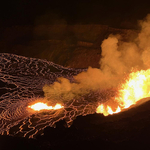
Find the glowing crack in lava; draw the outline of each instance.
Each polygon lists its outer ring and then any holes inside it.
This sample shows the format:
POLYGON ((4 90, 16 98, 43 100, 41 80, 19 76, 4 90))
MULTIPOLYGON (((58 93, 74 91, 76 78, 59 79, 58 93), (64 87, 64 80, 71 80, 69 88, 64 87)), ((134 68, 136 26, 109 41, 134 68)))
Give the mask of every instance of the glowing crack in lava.
MULTIPOLYGON (((31 58, 5 53, 0 53, 0 128, 0 134, 5 135, 19 136, 22 137, 33 138, 42 133, 47 126, 55 127, 55 123, 63 119, 67 122, 69 127, 75 118, 80 115, 84 116, 88 114, 92 114, 96 111, 105 115, 113 114, 127 109, 132 105, 137 103, 140 99, 145 98, 150 96, 150 68, 150 63, 149 59, 150 53, 150 15, 148 15, 146 19, 140 22, 141 27, 141 31, 135 38, 130 41, 131 38, 129 36, 129 43, 125 37, 125 43, 118 35, 111 35, 102 42, 101 46, 100 68, 76 69, 64 67, 49 61, 36 58, 31 58), (29 111, 27 110, 33 106, 31 106, 27 109, 28 105, 34 102, 37 97, 41 98, 45 97, 50 103, 64 103, 64 108, 59 111, 47 111, 43 113, 37 110, 29 111), (142 71, 132 72, 125 81, 121 84, 125 73, 130 73, 132 68, 136 68, 142 71), (99 102, 101 105, 97 106, 99 102)), ((54 107, 47 106, 45 107, 50 109, 54 107)), ((130 33, 127 29, 124 32, 130 33)))
MULTIPOLYGON (((48 126, 54 127, 56 122, 60 120, 65 119, 68 125, 71 125, 72 121, 74 120, 76 116, 90 114, 94 113, 96 108, 96 104, 93 108, 93 102, 85 100, 84 98, 80 100, 74 99, 64 104, 65 106, 56 105, 52 107, 58 110, 56 111, 50 110, 42 112, 42 111, 33 110, 28 106, 37 102, 48 102, 40 99, 43 97, 43 86, 46 84, 53 84, 57 78, 62 77, 69 79, 70 81, 73 80, 73 76, 85 70, 86 69, 75 69, 67 68, 45 60, 34 58, 30 58, 16 55, 12 54, 0 53, 0 134, 3 135, 18 136, 20 137, 33 138, 42 133, 44 129, 48 126)), ((50 106, 47 107, 51 108, 50 106)))
POLYGON ((146 70, 143 70, 135 72, 130 73, 128 79, 126 79, 126 82, 120 86, 118 93, 114 100, 114 102, 112 105, 111 101, 106 104, 102 104, 98 106, 96 112, 98 113, 102 113, 106 116, 110 114, 118 113, 119 112, 125 109, 130 107, 130 106, 135 104, 143 98, 149 97, 150 95, 150 69, 146 70), (111 104, 109 104, 110 102, 111 104))
POLYGON ((28 108, 30 108, 36 111, 45 110, 55 110, 63 108, 65 106, 61 106, 63 105, 57 103, 55 106, 49 106, 45 103, 41 102, 37 102, 39 103, 36 103, 32 105, 28 106, 28 108))

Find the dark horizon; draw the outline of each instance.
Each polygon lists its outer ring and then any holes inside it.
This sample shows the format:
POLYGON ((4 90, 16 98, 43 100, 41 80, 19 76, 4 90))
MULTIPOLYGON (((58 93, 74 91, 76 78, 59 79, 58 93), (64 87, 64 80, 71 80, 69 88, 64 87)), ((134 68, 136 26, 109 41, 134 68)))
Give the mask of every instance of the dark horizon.
POLYGON ((31 0, 30 1, 26 0, 22 0, 22 1, 17 0, 15 1, 3 1, 1 6, 0 21, 0 26, 7 27, 7 26, 24 25, 48 24, 58 23, 58 24, 63 22, 61 21, 63 21, 68 24, 103 24, 112 26, 117 27, 122 27, 126 26, 130 28, 134 28, 135 24, 137 24, 137 20, 140 20, 144 18, 150 12, 149 5, 150 7, 150 2, 146 2, 142 1, 143 2, 138 2, 134 0, 130 1, 109 0, 105 0, 97 1, 99 0, 91 1, 93 0, 85 1, 87 0, 77 1, 69 1, 65 0, 63 1, 59 0, 55 1, 45 1, 39 0, 35 1, 31 0))

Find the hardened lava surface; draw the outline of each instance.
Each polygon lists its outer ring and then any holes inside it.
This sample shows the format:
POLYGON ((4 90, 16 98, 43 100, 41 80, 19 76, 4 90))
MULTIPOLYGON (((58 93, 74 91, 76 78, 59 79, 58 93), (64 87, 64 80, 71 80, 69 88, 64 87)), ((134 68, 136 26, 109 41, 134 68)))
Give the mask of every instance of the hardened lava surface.
POLYGON ((0 135, 8 135, 22 137, 33 138, 37 136, 38 134, 42 134, 44 128, 48 126, 54 126, 56 122, 62 119, 65 119, 69 126, 76 117, 80 115, 85 115, 94 113, 96 108, 94 104, 95 95, 89 93, 87 97, 82 97, 79 99, 75 99, 71 100, 65 104, 63 109, 52 111, 32 112, 27 109, 28 104, 32 102, 41 97, 45 97, 42 89, 45 84, 51 84, 56 81, 57 77, 64 77, 68 79, 72 82, 73 80, 73 76, 83 71, 86 71, 86 69, 72 69, 61 66, 49 61, 33 58, 29 58, 12 54, 2 53, 0 55, 0 135))

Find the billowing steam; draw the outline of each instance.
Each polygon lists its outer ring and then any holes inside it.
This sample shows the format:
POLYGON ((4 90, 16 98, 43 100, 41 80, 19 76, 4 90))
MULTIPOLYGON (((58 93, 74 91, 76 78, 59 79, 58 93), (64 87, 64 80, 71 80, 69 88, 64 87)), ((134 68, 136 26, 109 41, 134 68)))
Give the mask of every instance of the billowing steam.
POLYGON ((43 89, 45 93, 45 97, 49 100, 55 101, 55 99, 57 103, 59 101, 64 102, 74 98, 78 97, 87 93, 91 91, 105 89, 113 88, 118 86, 122 81, 123 80, 125 75, 131 72, 132 69, 138 70, 145 69, 149 68, 150 64, 149 55, 150 57, 150 42, 149 44, 150 38, 150 15, 147 15, 147 16, 144 21, 140 21, 141 31, 135 39, 129 42, 125 42, 121 41, 121 39, 120 35, 111 35, 106 39, 103 41, 101 46, 102 54, 101 52, 102 57, 99 63, 100 64, 100 68, 95 68, 89 67, 87 71, 81 73, 76 76, 74 76, 75 81, 74 83, 70 83, 69 79, 63 78, 59 78, 57 82, 56 82, 52 85, 44 85, 43 89))
MULTIPOLYGON (((29 58, 12 54, 4 53, 0 53, 0 82, 1 86, 0 109, 0 134, 12 135, 33 138, 47 126, 54 126, 55 123, 62 119, 66 120, 67 124, 71 125, 71 123, 77 116, 91 114, 97 112, 106 115, 120 112, 123 109, 122 104, 127 108, 131 105, 132 99, 135 105, 136 100, 150 96, 150 68, 150 62, 149 58, 150 50, 150 15, 148 15, 144 21, 140 21, 141 31, 136 38, 129 42, 125 42, 121 41, 121 36, 117 35, 111 35, 106 39, 103 42, 101 46, 102 52, 102 57, 99 63, 101 67, 97 68, 89 67, 86 72, 85 69, 68 69, 49 61, 33 58, 29 58), (44 109, 48 107, 49 112, 31 111, 28 109, 33 107, 29 104, 36 103, 34 102, 45 102, 51 105, 45 106, 44 104, 44 109), (42 87, 45 93, 45 99, 36 96, 43 96, 42 87), (55 105, 56 103, 66 103, 63 105, 55 105), (124 82, 126 76, 130 79, 124 82), (97 107, 97 102, 98 100, 101 104, 97 107), (79 74, 75 76, 73 81, 72 76, 76 74, 79 74), (107 98, 106 103, 102 100, 107 98), (110 103, 115 104, 114 108, 110 103), (64 108, 59 110, 55 111, 58 108, 64 108), (55 72, 50 70, 59 70, 55 72), (95 104, 95 98, 98 99, 95 104), (127 92, 131 90, 131 94, 127 92), (68 103, 64 102, 72 100, 68 103), (106 93, 102 91, 105 90, 106 88, 106 93), (99 97, 99 90, 101 95, 99 97), (116 94, 114 99, 114 93, 116 94), (56 79, 58 78, 56 83, 56 79)), ((41 103, 40 104, 40 110, 41 108, 41 103)))

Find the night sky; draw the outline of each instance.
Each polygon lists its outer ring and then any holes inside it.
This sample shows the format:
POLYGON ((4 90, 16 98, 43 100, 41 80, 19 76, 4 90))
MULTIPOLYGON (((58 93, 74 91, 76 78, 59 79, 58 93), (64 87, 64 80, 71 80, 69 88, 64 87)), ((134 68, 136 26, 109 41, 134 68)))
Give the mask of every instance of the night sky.
POLYGON ((135 0, 128 0, 124 1, 118 0, 78 0, 74 1, 62 0, 53 0, 49 1, 37 0, 14 0, 16 1, 8 0, 1 2, 0 15, 0 26, 4 26, 25 25, 33 25, 37 23, 52 23, 57 20, 63 20, 68 24, 78 24, 76 23, 85 24, 105 24, 113 26, 116 26, 124 22, 132 22, 133 24, 137 21, 135 20, 144 19, 142 18, 146 16, 146 14, 150 13, 150 1, 142 1, 138 2, 135 0), (40 19, 43 18, 42 20, 40 19))

